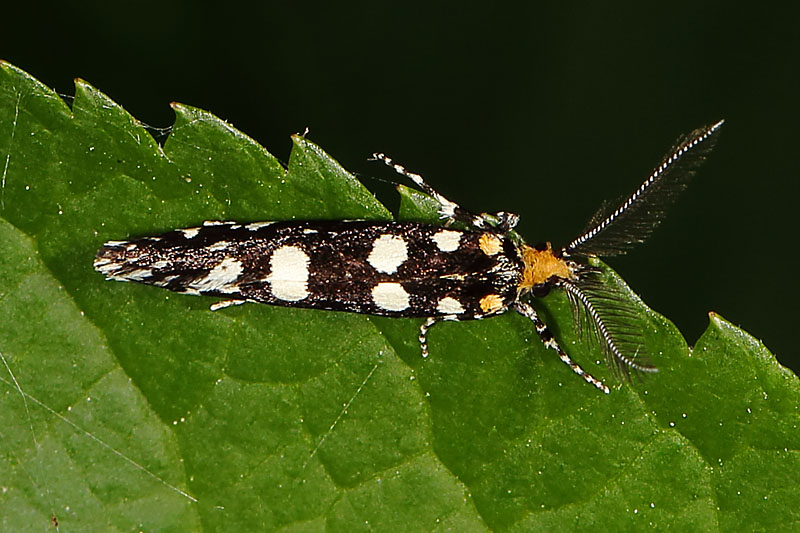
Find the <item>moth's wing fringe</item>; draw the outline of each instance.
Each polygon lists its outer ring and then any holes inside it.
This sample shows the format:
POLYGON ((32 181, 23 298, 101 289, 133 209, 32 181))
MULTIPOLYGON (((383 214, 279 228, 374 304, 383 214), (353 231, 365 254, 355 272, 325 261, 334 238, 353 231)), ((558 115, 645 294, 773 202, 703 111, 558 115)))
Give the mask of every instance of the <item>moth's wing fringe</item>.
POLYGON ((93 262, 94 269, 103 274, 109 279, 124 279, 124 274, 132 271, 138 268, 127 259, 125 254, 127 245, 132 244, 126 241, 107 241, 98 251, 93 262))

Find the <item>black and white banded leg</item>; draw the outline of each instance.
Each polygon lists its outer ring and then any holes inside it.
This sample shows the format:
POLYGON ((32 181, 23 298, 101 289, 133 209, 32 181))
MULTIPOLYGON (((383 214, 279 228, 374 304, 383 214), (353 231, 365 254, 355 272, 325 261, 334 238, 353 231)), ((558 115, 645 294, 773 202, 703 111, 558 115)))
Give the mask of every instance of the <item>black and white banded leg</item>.
POLYGON ((517 302, 513 304, 513 308, 519 313, 532 321, 538 334, 545 346, 552 349, 558 353, 560 359, 587 382, 607 394, 610 392, 608 387, 602 382, 583 370, 579 364, 573 361, 569 355, 562 350, 546 325, 540 318, 532 306, 523 302, 517 302))
POLYGON ((430 328, 436 323, 443 319, 440 317, 428 317, 425 321, 420 327, 418 340, 420 345, 421 353, 422 357, 426 359, 429 355, 429 352, 427 344, 427 334, 430 328))
POLYGON ((409 179, 423 191, 434 198, 440 205, 440 216, 450 223, 454 221, 462 222, 475 229, 498 228, 504 232, 508 232, 515 227, 520 217, 514 213, 500 212, 493 214, 484 213, 478 214, 472 213, 459 205, 449 200, 438 192, 425 182, 421 175, 411 172, 383 153, 374 153, 373 158, 382 162, 394 169, 397 173, 409 179))
POLYGON ((420 331, 418 339, 420 344, 421 353, 423 358, 427 358, 429 354, 427 343, 427 335, 430 328, 438 322, 445 321, 458 321, 457 315, 442 315, 444 316, 428 317, 420 327, 420 331))

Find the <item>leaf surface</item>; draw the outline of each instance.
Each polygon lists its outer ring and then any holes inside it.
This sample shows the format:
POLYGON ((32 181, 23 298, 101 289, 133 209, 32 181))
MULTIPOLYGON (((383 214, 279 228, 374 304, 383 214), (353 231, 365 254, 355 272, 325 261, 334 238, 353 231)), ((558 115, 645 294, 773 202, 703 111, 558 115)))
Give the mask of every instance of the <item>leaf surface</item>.
MULTIPOLYGON (((54 515, 64 529, 219 530, 567 530, 595 528, 636 531, 646 527, 713 530, 790 528, 798 526, 798 381, 759 342, 715 314, 693 351, 670 322, 647 308, 630 292, 648 326, 644 340, 661 372, 604 395, 584 383, 539 342, 532 324, 512 313, 484 321, 439 324, 429 333, 431 356, 423 361, 416 340, 419 321, 254 305, 209 312, 210 300, 133 284, 105 282, 91 265, 101 243, 197 225, 204 220, 389 219, 391 214, 341 166, 310 141, 296 135, 287 170, 253 140, 207 112, 175 103, 176 123, 162 148, 139 122, 88 83, 78 80, 71 110, 54 92, 6 62, 0 67, 0 315, 0 389, 0 523, 5 531, 45 527, 54 515)), ((536 305, 569 353, 598 377, 608 377, 597 349, 576 338, 565 296, 555 292, 536 305)), ((429 221, 436 218, 426 197, 402 188, 401 217, 429 221)), ((608 281, 629 290, 613 271, 604 267, 608 281)))

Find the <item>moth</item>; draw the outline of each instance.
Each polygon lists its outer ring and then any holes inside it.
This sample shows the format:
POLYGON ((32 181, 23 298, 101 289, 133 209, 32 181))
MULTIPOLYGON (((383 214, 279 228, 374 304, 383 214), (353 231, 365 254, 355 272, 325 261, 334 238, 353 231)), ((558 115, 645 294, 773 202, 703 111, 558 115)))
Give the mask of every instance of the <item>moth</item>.
POLYGON ((603 282, 600 270, 590 264, 590 258, 619 255, 646 239, 713 148, 722 120, 681 137, 644 182, 615 209, 599 211, 591 220, 587 230, 561 249, 554 249, 549 242, 531 247, 513 230, 520 217, 509 212, 475 214, 442 196, 420 177, 382 154, 373 154, 437 201, 442 225, 408 222, 382 222, 353 220, 279 221, 247 223, 208 221, 200 226, 132 240, 106 242, 94 258, 94 268, 111 280, 139 282, 186 294, 217 296, 226 299, 211 305, 212 310, 250 302, 395 317, 424 317, 418 336, 423 357, 428 357, 427 334, 432 325, 443 320, 461 321, 487 318, 513 310, 531 320, 542 342, 585 381, 608 394, 609 386, 586 372, 562 349, 529 301, 554 289, 565 290, 576 318, 601 345, 608 365, 616 375, 626 380, 632 372, 656 372, 647 358, 635 309, 616 289, 603 282))

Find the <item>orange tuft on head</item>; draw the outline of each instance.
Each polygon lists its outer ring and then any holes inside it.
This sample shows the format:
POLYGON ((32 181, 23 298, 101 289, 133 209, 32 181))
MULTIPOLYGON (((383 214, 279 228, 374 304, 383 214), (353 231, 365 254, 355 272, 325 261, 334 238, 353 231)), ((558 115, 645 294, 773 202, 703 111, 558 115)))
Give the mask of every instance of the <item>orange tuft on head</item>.
POLYGON ((531 290, 534 286, 543 284, 553 277, 565 279, 574 279, 575 277, 565 260, 556 256, 553 252, 550 243, 547 243, 547 248, 544 250, 538 250, 527 245, 523 245, 520 250, 524 266, 523 271, 523 278, 520 284, 520 289, 526 291, 531 290))

